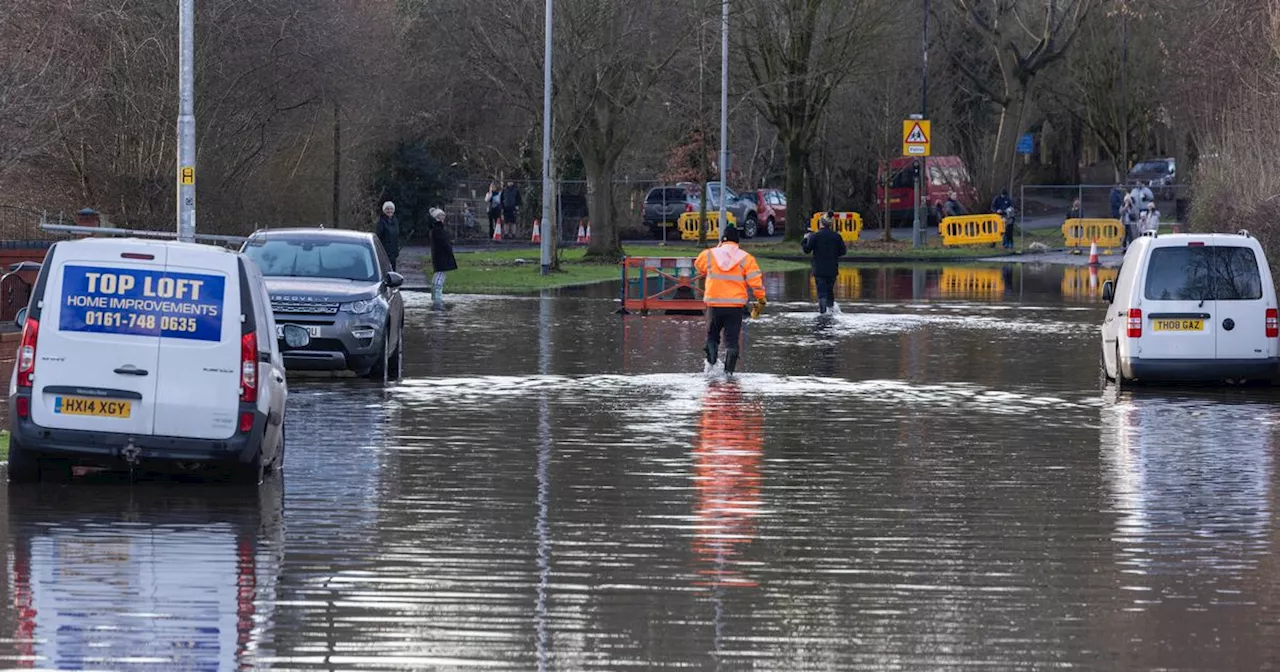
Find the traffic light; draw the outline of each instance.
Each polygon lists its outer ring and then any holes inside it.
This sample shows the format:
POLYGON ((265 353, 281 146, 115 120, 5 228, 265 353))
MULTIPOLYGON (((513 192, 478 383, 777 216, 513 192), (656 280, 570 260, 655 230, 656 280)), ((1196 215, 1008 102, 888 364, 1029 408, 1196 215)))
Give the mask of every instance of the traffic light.
POLYGON ((920 176, 920 164, 919 160, 913 160, 912 165, 912 175, 914 180, 918 181, 920 176))

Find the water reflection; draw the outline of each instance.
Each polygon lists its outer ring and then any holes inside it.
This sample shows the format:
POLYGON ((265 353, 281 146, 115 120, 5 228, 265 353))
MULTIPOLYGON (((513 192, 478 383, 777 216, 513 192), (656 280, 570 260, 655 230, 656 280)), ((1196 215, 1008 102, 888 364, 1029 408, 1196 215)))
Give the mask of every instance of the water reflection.
POLYGON ((756 534, 755 521, 761 506, 761 480, 760 465, 763 455, 764 406, 760 401, 747 398, 736 381, 710 384, 704 393, 694 453, 694 478, 697 495, 694 512, 697 523, 693 547, 700 564, 698 585, 704 587, 755 586, 756 582, 744 573, 739 566, 740 558, 756 534))
POLYGON ((272 478, 260 489, 194 484, 145 483, 131 486, 105 474, 68 487, 15 486, 8 489, 10 552, 8 577, 16 618, 14 656, 5 658, 10 663, 36 667, 132 669, 136 667, 201 670, 237 669, 251 664, 258 650, 264 626, 272 621, 283 548, 281 480, 272 478))

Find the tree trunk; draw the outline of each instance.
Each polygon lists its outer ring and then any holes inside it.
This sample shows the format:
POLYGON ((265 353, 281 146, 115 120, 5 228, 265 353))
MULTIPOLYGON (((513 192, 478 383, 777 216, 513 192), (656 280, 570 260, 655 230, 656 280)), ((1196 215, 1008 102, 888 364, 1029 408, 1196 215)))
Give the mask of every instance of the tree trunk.
POLYGON ((584 157, 584 166, 587 178, 588 194, 590 209, 591 241, 588 245, 586 256, 598 261, 621 261, 623 253, 613 211, 613 177, 617 159, 613 157, 584 157))
POLYGON ((1023 131, 1024 116, 1027 100, 1026 85, 1015 80, 1009 87, 1009 102, 1003 109, 992 157, 992 168, 988 184, 981 185, 986 196, 997 193, 1002 188, 1010 188, 1016 171, 1017 151, 1017 142, 1023 131))
POLYGON ((809 195, 809 186, 805 175, 808 162, 808 149, 793 135, 789 135, 783 140, 785 155, 786 177, 785 182, 788 201, 785 240, 796 242, 800 241, 808 227, 812 211, 809 195))

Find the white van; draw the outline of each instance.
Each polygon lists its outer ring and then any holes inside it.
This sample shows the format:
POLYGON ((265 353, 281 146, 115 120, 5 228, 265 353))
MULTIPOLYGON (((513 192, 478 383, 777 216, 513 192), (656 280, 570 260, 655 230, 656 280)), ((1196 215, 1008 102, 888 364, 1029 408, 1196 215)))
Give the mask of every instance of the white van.
POLYGON ((1117 281, 1103 284, 1103 298, 1110 303, 1102 328, 1102 359, 1106 377, 1118 381, 1162 381, 1169 382, 1274 380, 1280 372, 1276 292, 1264 252, 1257 240, 1242 232, 1238 234, 1145 234, 1133 242, 1125 255, 1117 281))
POLYGON ((23 333, 9 391, 11 435, 8 472, 10 481, 38 481, 43 473, 68 475, 73 465, 195 468, 228 466, 234 480, 255 482, 282 464, 287 387, 268 296, 258 266, 244 256, 218 247, 177 242, 105 238, 59 242, 50 249, 42 266, 28 307, 18 317, 23 333))

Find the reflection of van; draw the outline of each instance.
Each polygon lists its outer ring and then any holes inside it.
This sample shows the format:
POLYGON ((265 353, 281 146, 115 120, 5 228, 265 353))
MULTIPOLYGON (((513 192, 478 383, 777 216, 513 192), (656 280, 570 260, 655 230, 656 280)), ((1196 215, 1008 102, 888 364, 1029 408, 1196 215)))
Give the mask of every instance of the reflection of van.
POLYGON ((1245 234, 1176 234, 1156 237, 1148 233, 1132 243, 1124 258, 1117 282, 1103 284, 1103 298, 1110 303, 1102 329, 1103 360, 1108 379, 1133 380, 1197 381, 1274 379, 1280 370, 1276 293, 1266 258, 1257 240, 1245 234))
POLYGON ((11 434, 8 474, 11 481, 39 480, 42 470, 68 475, 75 464, 109 467, 216 464, 230 468, 235 479, 257 483, 263 471, 278 468, 283 455, 286 384, 267 292, 257 265, 247 257, 213 246, 131 239, 89 239, 56 243, 48 252, 24 316, 21 344, 9 391, 11 434))
MULTIPOLYGON (((936 205, 945 202, 952 191, 956 193, 958 201, 969 214, 986 211, 979 206, 977 193, 963 161, 957 156, 939 156, 918 159, 911 157, 900 157, 888 161, 889 179, 889 205, 891 220, 896 222, 913 220, 912 205, 914 189, 912 162, 918 160, 922 162, 929 175, 928 183, 923 186, 929 227, 936 227, 936 205)), ((885 206, 885 163, 881 162, 878 176, 876 194, 877 211, 883 214, 885 206)))

